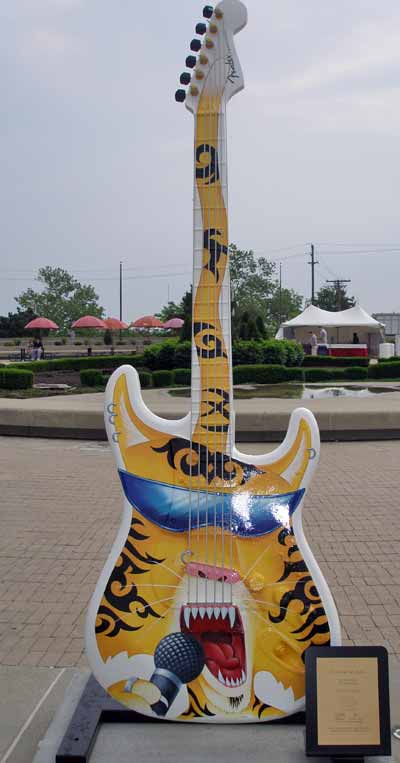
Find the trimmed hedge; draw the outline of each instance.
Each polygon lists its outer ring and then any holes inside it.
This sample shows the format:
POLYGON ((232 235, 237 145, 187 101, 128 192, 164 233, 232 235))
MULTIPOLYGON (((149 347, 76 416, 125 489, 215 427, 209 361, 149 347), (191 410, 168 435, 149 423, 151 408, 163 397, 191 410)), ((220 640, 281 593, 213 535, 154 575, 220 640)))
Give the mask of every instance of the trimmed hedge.
POLYGON ((138 371, 140 382, 142 388, 147 388, 152 386, 152 375, 150 372, 144 371, 137 369, 138 371))
MULTIPOLYGON (((293 340, 252 340, 248 341, 240 340, 234 340, 232 347, 233 365, 276 364, 292 366, 300 366, 304 356, 302 346, 293 340)), ((151 370, 171 370, 191 367, 191 341, 180 342, 176 339, 170 339, 165 342, 145 348, 143 355, 143 364, 151 370)))
POLYGON ((183 368, 181 369, 175 369, 173 372, 173 383, 179 385, 190 386, 191 382, 191 373, 190 369, 183 368))
POLYGON ((154 387, 165 387, 172 386, 173 382, 173 372, 169 370, 158 370, 153 372, 153 383, 154 387))
POLYGON ((303 381, 303 372, 301 368, 288 368, 284 366, 276 364, 258 365, 236 366, 233 370, 233 380, 234 384, 252 383, 263 384, 269 384, 286 382, 291 381, 303 381))
POLYGON ((21 362, 10 364, 7 368, 15 368, 32 371, 36 373, 42 372, 72 370, 76 371, 85 370, 91 368, 98 368, 103 370, 110 369, 114 369, 124 364, 140 367, 144 366, 143 355, 110 355, 104 356, 91 356, 75 358, 62 358, 58 359, 28 362, 21 362))
POLYGON ((23 370, 6 367, 6 368, 0 370, 0 388, 9 390, 22 389, 30 389, 33 385, 33 373, 28 370, 23 370))
POLYGON ((80 381, 82 386, 87 386, 91 387, 102 386, 104 383, 104 379, 101 370, 95 369, 82 369, 80 372, 80 381))
POLYGON ((368 357, 346 357, 322 356, 305 355, 303 360, 302 367, 329 367, 336 368, 356 366, 359 367, 368 367, 370 362, 368 357))
POLYGON ((380 363, 370 366, 368 370, 368 374, 369 378, 374 379, 396 379, 400 378, 400 362, 393 361, 395 362, 388 362, 380 363))
POLYGON ((368 368, 362 367, 353 366, 344 369, 344 378, 352 380, 364 380, 368 379, 368 368))
POLYGON ((319 382, 338 381, 342 381, 345 377, 344 373, 344 369, 315 368, 305 368, 304 371, 304 378, 306 382, 319 382))

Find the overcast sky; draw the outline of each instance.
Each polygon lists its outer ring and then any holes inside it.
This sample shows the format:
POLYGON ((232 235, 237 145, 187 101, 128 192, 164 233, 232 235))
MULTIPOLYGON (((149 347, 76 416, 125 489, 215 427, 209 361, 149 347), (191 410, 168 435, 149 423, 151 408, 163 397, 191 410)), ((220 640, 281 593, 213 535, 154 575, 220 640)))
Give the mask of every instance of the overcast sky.
MULTIPOLYGON (((173 99, 197 20, 201 20, 202 0, 4 0, 0 5, 0 90, 1 94, 0 153, 1 256, 0 315, 16 308, 13 297, 34 283, 34 276, 41 265, 63 266, 96 288, 108 315, 119 314, 118 261, 125 263, 124 318, 130 320, 159 309, 170 298, 178 301, 191 281, 193 116, 173 99)), ((249 24, 236 38, 247 87, 230 102, 228 115, 230 212, 230 241, 282 262, 284 284, 310 297, 307 243, 314 241, 320 263, 316 272, 317 288, 328 278, 351 278, 350 291, 368 311, 400 310, 400 7, 397 0, 248 0, 249 24)))

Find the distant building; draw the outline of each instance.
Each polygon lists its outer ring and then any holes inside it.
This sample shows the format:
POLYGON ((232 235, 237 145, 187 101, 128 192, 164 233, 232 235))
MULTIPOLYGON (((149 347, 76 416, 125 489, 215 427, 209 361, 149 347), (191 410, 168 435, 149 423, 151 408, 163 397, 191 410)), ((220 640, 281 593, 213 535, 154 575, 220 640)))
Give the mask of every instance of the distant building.
POLYGON ((381 323, 385 325, 385 333, 386 337, 400 335, 400 313, 391 312, 393 313, 381 313, 373 314, 373 317, 381 323))

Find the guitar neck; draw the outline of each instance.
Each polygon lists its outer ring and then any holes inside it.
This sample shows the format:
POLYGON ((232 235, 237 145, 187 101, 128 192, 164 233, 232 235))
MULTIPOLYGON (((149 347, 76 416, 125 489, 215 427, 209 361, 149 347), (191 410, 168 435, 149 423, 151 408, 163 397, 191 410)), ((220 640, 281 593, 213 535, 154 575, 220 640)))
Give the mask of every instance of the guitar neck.
POLYGON ((192 438, 214 451, 230 451, 233 439, 231 320, 230 287, 228 245, 229 247, 227 204, 227 150, 225 104, 220 98, 208 95, 201 99, 195 121, 194 222, 193 322, 192 371, 192 438))

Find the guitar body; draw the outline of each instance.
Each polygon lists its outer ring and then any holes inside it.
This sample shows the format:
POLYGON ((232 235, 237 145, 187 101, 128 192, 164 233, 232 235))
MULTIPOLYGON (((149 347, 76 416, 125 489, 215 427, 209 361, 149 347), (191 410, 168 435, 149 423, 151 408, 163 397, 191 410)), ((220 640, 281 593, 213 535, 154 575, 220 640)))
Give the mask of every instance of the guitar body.
POLYGON ((105 393, 105 422, 125 495, 122 524, 89 606, 86 633, 87 653, 94 675, 114 699, 136 711, 172 720, 208 722, 240 722, 269 721, 304 709, 304 654, 309 645, 340 645, 340 627, 333 599, 304 536, 301 515, 303 498, 319 458, 319 432, 312 413, 301 408, 293 412, 285 441, 274 451, 264 456, 243 455, 235 448, 231 358, 229 268, 226 191, 225 103, 242 87, 240 66, 233 45, 233 35, 246 24, 246 12, 240 0, 223 0, 215 10, 198 59, 203 69, 196 69, 196 82, 188 93, 187 107, 196 115, 195 152, 195 234, 192 377, 192 411, 181 421, 159 419, 143 404, 137 372, 130 366, 121 366, 111 377, 105 393))

